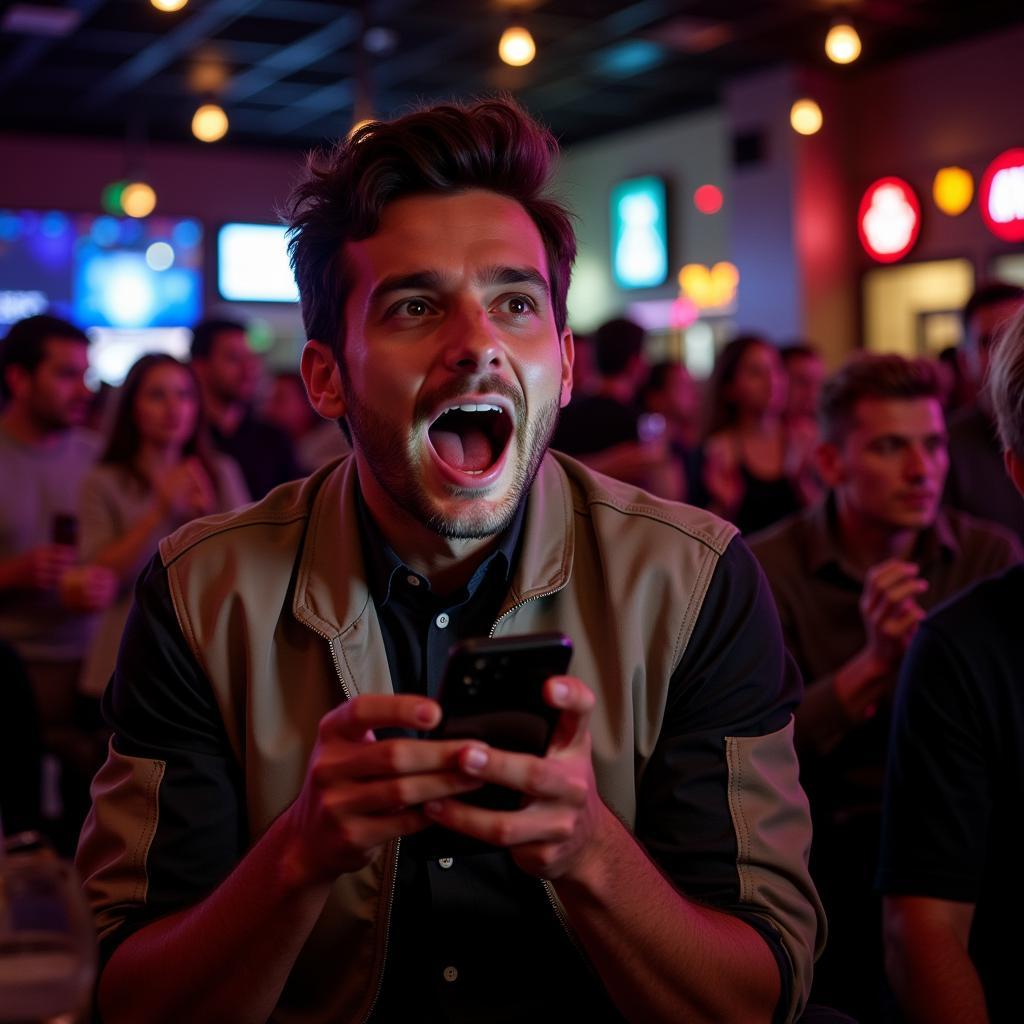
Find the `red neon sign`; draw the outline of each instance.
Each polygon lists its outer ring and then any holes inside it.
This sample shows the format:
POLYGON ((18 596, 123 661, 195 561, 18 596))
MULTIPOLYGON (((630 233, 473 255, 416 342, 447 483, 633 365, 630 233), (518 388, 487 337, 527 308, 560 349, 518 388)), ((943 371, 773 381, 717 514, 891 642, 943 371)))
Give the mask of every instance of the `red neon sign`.
POLYGON ((979 203, 984 221, 989 230, 1000 239, 1013 242, 1024 241, 1024 148, 1005 151, 990 164, 983 175, 979 190, 979 203))
POLYGON ((897 262, 908 254, 916 242, 920 231, 921 213, 919 200, 910 185, 900 178, 886 177, 874 182, 865 192, 861 200, 858 215, 858 230, 861 243, 867 253, 874 259, 883 263, 897 262))

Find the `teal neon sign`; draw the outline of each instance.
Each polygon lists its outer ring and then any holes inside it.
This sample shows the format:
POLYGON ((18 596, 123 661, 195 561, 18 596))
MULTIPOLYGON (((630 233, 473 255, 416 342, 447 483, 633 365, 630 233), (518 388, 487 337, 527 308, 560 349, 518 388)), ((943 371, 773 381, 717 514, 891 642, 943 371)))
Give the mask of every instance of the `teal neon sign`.
POLYGON ((655 287, 664 283, 668 276, 668 239, 666 189, 664 180, 653 175, 623 181, 613 188, 611 196, 611 230, 613 275, 618 285, 624 288, 638 288, 655 287))

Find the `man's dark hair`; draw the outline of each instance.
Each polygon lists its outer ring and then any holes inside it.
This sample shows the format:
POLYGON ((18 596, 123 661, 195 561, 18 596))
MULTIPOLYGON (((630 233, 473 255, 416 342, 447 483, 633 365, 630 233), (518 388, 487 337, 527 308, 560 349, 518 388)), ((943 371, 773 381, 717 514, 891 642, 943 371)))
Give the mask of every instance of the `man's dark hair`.
POLYGON ((556 139, 509 99, 490 99, 467 104, 452 103, 421 110, 389 122, 369 122, 326 153, 311 154, 305 179, 292 193, 285 216, 290 229, 289 255, 300 293, 306 335, 330 344, 340 364, 344 340, 344 307, 351 285, 351 273, 342 249, 346 243, 366 239, 376 232, 382 211, 389 203, 404 197, 423 194, 454 195, 473 189, 490 190, 520 203, 536 225, 546 250, 554 320, 560 333, 567 319, 566 299, 576 243, 568 210, 545 194, 558 150, 556 139))
POLYGON ((88 345, 90 340, 83 330, 67 321, 51 315, 41 314, 26 318, 13 324, 0 346, 0 389, 5 399, 10 398, 10 390, 7 381, 7 369, 12 366, 18 366, 31 374, 45 358, 45 342, 50 339, 69 340, 88 345))
POLYGON ((612 319, 600 326, 594 334, 594 359, 597 372, 603 377, 615 377, 622 373, 636 356, 642 355, 644 348, 645 330, 639 325, 627 319, 612 319))
POLYGON ((819 423, 823 439, 831 443, 842 444, 853 424, 856 406, 862 399, 934 399, 941 402, 941 385, 935 366, 923 359, 906 359, 898 355, 865 354, 853 358, 824 384, 819 407, 819 423))
POLYGON ((999 281, 989 281, 978 286, 973 293, 964 307, 962 314, 963 324, 966 331, 974 315, 980 310, 987 307, 1004 303, 1024 300, 1024 288, 1010 283, 999 281))
POLYGON ((212 353, 217 335, 223 332, 232 331, 240 331, 244 333, 246 329, 244 324, 238 321, 227 319, 206 319, 193 326, 190 352, 192 360, 209 358, 212 353))

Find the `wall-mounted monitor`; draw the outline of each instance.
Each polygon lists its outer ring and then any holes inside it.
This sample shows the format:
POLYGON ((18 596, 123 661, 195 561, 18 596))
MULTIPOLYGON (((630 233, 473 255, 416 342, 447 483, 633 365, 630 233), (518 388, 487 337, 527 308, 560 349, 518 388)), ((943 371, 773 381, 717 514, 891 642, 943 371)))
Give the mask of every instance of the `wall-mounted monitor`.
POLYGON ((217 240, 218 264, 218 291, 225 300, 239 302, 298 302, 299 295, 288 260, 286 230, 285 226, 264 224, 230 223, 220 227, 217 240))
POLYGON ((613 276, 619 286, 626 289, 657 287, 667 280, 669 267, 668 246, 668 212, 665 180, 654 176, 647 176, 622 181, 613 188, 611 195, 611 247, 613 276))
POLYGON ((102 327, 124 329, 175 328, 190 327, 202 315, 202 228, 196 220, 154 216, 143 220, 53 211, 0 210, 0 326, 5 327, 24 317, 47 311, 87 328, 102 327))

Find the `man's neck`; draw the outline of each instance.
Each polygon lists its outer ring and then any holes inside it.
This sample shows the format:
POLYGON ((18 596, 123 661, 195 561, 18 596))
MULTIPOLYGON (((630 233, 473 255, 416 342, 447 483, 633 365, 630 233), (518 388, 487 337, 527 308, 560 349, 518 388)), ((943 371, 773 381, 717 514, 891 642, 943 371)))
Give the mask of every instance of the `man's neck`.
POLYGON ((11 437, 21 443, 42 448, 55 447, 68 433, 67 428, 56 428, 43 426, 26 410, 16 405, 11 405, 0 416, 0 427, 11 437))
POLYGON ((467 584, 477 568, 498 545, 501 533, 481 538, 446 538, 425 525, 404 509, 400 508, 369 474, 359 471, 360 488, 367 509, 382 537, 404 564, 429 580, 432 590, 440 594, 448 594, 467 584))
POLYGON ((837 496, 836 504, 839 539, 844 558, 852 568, 863 574, 873 566, 892 558, 909 559, 916 545, 921 530, 907 527, 896 527, 874 520, 867 519, 837 496))

